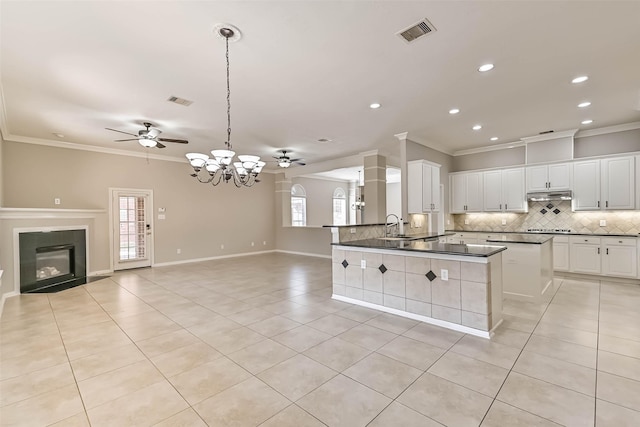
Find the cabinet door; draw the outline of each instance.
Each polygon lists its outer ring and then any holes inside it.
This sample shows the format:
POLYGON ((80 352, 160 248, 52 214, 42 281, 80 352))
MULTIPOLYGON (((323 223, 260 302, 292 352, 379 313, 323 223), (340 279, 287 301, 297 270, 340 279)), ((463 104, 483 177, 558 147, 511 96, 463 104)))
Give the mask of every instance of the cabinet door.
POLYGON ((483 194, 482 173, 479 172, 475 173, 471 173, 465 174, 466 184, 466 212, 481 212, 483 209, 483 194))
POLYGON ((603 269, 602 273, 606 275, 635 278, 637 274, 637 250, 635 246, 606 246, 602 265, 603 269))
POLYGON ((464 208, 466 203, 466 180, 464 174, 455 174, 450 176, 450 186, 451 190, 450 195, 450 209, 451 213, 463 213, 465 212, 464 208))
POLYGON ((409 162, 407 166, 407 201, 408 213, 423 213, 422 174, 423 171, 421 162, 409 162))
POLYGON ((600 210, 600 160, 590 160, 592 161, 575 162, 573 169, 573 202, 572 200, 573 209, 577 211, 586 210, 600 210))
POLYGON ((569 271, 569 246, 568 242, 553 242, 553 265, 555 271, 569 271))
POLYGON ((496 171, 490 171, 484 172, 483 181, 483 201, 484 211, 490 212, 495 211, 501 211, 503 207, 502 204, 502 177, 503 173, 500 169, 496 171))
POLYGON ((525 174, 523 168, 502 170, 502 203, 505 211, 514 212, 528 212, 528 204, 526 199, 525 184, 525 174))
POLYGON ((422 164, 422 208, 423 212, 430 212, 432 209, 432 182, 433 178, 431 169, 431 165, 422 164))
POLYGON ((591 274, 601 274, 601 262, 600 245, 575 243, 572 243, 570 249, 570 271, 573 272, 591 274))
POLYGON ((440 212, 440 167, 430 166, 431 180, 431 192, 430 190, 431 195, 432 211, 435 212, 440 212))
POLYGON ((635 209, 635 184, 634 157, 620 158, 606 159, 602 160, 602 198, 604 205, 604 209, 614 210, 627 209, 635 209))
POLYGON ((548 165, 548 174, 549 190, 571 190, 571 178, 572 164, 564 163, 566 164, 556 164, 548 165))
POLYGON ((527 167, 526 172, 526 184, 527 192, 544 191, 548 190, 547 185, 548 179, 548 172, 547 165, 543 165, 539 166, 535 166, 527 167))

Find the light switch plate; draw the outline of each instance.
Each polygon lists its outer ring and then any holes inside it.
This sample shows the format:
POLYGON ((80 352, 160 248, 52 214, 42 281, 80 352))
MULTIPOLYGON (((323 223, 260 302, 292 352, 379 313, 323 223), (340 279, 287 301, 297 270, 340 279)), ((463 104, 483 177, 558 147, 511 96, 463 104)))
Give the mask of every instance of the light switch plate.
POLYGON ((464 222, 465 225, 468 225, 469 224, 469 220, 467 219, 465 219, 464 222))
POLYGON ((606 227, 606 220, 600 220, 599 223, 600 227, 606 227))
POLYGON ((354 234, 356 233, 356 229, 354 228, 350 228, 350 234, 354 234))
POLYGON ((158 220, 162 220, 166 219, 166 215, 162 214, 159 214, 158 216, 158 220))
POLYGON ((502 225, 506 225, 507 223, 506 219, 502 219, 501 222, 502 225))
POLYGON ((441 280, 446 281, 448 281, 448 270, 446 269, 441 269, 440 276, 441 280))
POLYGON ((361 268, 364 269, 366 268, 366 260, 361 260, 361 268))

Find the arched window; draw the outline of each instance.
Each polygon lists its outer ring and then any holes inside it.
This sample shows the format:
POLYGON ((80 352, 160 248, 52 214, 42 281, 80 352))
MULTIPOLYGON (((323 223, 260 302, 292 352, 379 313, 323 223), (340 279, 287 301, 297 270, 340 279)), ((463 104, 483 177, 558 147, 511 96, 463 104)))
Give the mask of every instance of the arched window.
POLYGON ((347 221, 346 197, 345 192, 342 188, 339 187, 334 190, 333 197, 333 225, 346 225, 347 221))
POLYGON ((298 184, 294 184, 291 189, 291 212, 292 226, 306 226, 306 193, 303 187, 298 184))

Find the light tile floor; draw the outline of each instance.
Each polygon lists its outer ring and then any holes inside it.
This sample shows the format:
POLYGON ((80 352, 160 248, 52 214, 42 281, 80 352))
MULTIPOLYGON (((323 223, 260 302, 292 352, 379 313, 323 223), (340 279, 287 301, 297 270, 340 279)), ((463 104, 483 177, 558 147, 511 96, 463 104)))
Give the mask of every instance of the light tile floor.
POLYGON ((24 295, 7 299, 1 319, 0 422, 1 426, 139 426, 150 425, 173 426, 425 426, 639 426, 640 420, 640 286, 599 281, 557 279, 549 302, 540 304, 505 301, 505 320, 491 341, 332 300, 330 260, 279 254, 270 254, 185 265, 121 272, 110 278, 55 294, 24 295))

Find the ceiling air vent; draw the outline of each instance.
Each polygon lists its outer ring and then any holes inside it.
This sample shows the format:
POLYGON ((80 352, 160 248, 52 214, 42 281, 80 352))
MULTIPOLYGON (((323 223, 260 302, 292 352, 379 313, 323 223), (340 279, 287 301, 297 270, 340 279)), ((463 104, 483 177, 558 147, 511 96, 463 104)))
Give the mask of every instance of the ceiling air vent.
POLYGON ((436 31, 435 27, 425 18, 416 24, 408 28, 397 33, 405 42, 409 43, 414 41, 423 36, 436 31))
POLYGON ((186 99, 181 98, 173 96, 170 97, 166 100, 180 105, 186 106, 190 106, 193 102, 186 99))

